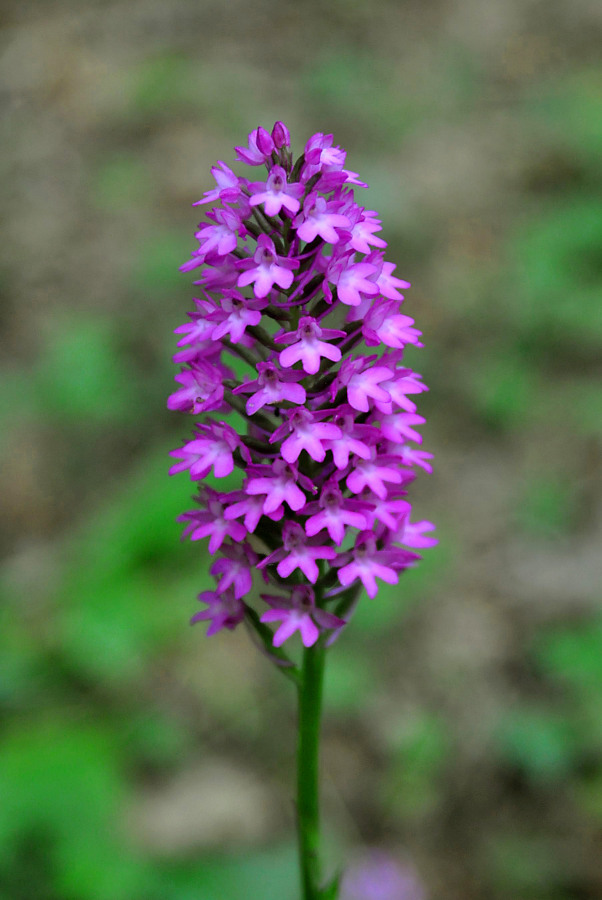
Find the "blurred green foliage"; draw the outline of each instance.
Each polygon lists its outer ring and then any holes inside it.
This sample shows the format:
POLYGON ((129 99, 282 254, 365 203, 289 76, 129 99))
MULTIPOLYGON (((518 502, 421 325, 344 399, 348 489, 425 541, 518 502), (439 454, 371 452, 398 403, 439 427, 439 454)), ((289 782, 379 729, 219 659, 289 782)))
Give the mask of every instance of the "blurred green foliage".
POLYGON ((121 900, 145 893, 147 871, 145 865, 124 847, 115 818, 124 785, 114 747, 114 737, 109 728, 82 724, 54 716, 46 722, 25 723, 4 739, 0 754, 0 794, 3 798, 0 813, 0 863, 8 883, 13 882, 16 890, 14 900, 30 896, 31 885, 23 884, 25 891, 22 895, 14 882, 18 875, 11 871, 11 862, 23 854, 23 863, 27 846, 41 840, 49 851, 50 883, 42 887, 42 897, 89 898, 93 900, 121 900))
POLYGON ((556 475, 547 476, 543 474, 529 480, 525 486, 523 496, 517 499, 516 518, 519 528, 524 532, 535 536, 550 537, 569 533, 574 525, 574 509, 575 505, 574 488, 566 479, 556 475))
POLYGON ((390 811, 410 823, 435 812, 440 800, 442 779, 452 748, 447 724, 441 716, 424 711, 401 723, 394 744, 390 769, 383 787, 383 802, 390 811))
POLYGON ((600 212, 600 196, 579 194, 543 210, 533 222, 520 229, 513 238, 510 252, 517 262, 517 288, 514 298, 516 321, 521 333, 536 347, 543 345, 547 350, 576 345, 594 350, 602 338, 602 323, 599 288, 602 275, 602 216, 600 212))
MULTIPOLYGON (((20 418, 40 418, 66 426, 80 425, 84 421, 93 428, 112 423, 122 423, 130 417, 138 396, 135 373, 109 322, 79 313, 69 318, 58 316, 52 324, 52 329, 41 357, 32 368, 11 373, 5 376, 0 419, 6 425, 14 420, 15 410, 20 418)), ((3 437, 9 437, 6 428, 3 437)))

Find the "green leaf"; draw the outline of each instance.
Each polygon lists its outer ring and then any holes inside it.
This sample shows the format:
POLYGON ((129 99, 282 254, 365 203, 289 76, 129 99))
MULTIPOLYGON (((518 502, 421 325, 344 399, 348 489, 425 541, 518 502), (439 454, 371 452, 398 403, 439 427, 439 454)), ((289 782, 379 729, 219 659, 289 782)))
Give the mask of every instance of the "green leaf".
POLYGON ((320 900, 337 900, 339 893, 342 874, 340 871, 334 877, 327 885, 320 890, 319 895, 320 900))

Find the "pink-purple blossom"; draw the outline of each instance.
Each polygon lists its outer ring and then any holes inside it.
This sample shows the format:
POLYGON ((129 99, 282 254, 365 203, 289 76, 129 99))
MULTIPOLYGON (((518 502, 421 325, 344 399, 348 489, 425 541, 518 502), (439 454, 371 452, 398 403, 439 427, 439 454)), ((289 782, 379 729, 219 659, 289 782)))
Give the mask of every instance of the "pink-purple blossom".
POLYGON ((393 377, 393 371, 387 367, 381 366, 368 366, 369 360, 360 357, 355 359, 347 359, 341 368, 339 375, 338 383, 346 386, 348 403, 355 410, 362 412, 369 412, 371 401, 390 402, 390 394, 380 385, 393 377))
POLYGON ((225 518, 222 497, 216 492, 207 487, 199 496, 201 508, 188 511, 178 516, 178 521, 182 521, 187 523, 183 533, 183 537, 189 536, 192 541, 208 537, 209 541, 208 549, 211 554, 215 553, 221 546, 225 539, 229 537, 234 541, 240 541, 244 539, 247 533, 245 527, 235 520, 229 520, 225 518))
POLYGON ((354 262, 354 253, 342 255, 334 258, 326 273, 325 295, 329 300, 333 296, 329 285, 333 284, 336 288, 338 300, 347 306, 359 306, 365 295, 372 297, 378 294, 378 287, 372 276, 376 274, 376 267, 370 263, 360 262, 354 262))
POLYGON ((263 300, 249 300, 243 297, 238 290, 224 290, 221 300, 221 309, 213 313, 208 317, 217 322, 211 335, 213 342, 225 337, 235 344, 241 342, 248 327, 258 325, 261 320, 261 310, 268 304, 263 300))
POLYGON ((343 229, 351 226, 350 219, 346 216, 336 212, 336 207, 329 205, 323 197, 318 196, 317 192, 312 192, 305 200, 303 213, 295 219, 293 223, 297 230, 297 234, 300 239, 308 243, 312 242, 318 236, 327 243, 336 244, 342 237, 336 229, 343 229))
POLYGON ((266 405, 280 404, 287 401, 299 405, 305 403, 306 397, 305 387, 297 383, 303 376, 298 372, 279 370, 275 363, 259 361, 256 366, 258 378, 239 385, 233 390, 233 394, 242 393, 249 393, 253 395, 246 401, 246 411, 250 415, 258 411, 266 405))
POLYGON ((196 415, 203 412, 219 409, 222 405, 224 393, 223 382, 224 374, 223 370, 205 361, 198 360, 189 368, 184 370, 175 376, 175 380, 182 386, 179 390, 172 394, 168 400, 168 409, 186 412, 191 412, 196 415))
POLYGON ((195 206, 220 200, 227 202, 230 200, 236 202, 238 194, 238 178, 234 172, 222 161, 218 161, 217 165, 211 168, 211 172, 216 182, 216 188, 205 192, 202 199, 193 204, 195 206))
POLYGON ((381 850, 372 849, 369 853, 354 856, 352 863, 346 871, 341 883, 340 900, 426 900, 426 891, 415 870, 409 863, 400 861, 381 850))
POLYGON ((293 281, 293 270, 299 266, 298 260, 290 258, 284 258, 277 255, 274 243, 269 236, 263 234, 258 237, 258 245, 252 259, 244 259, 240 267, 243 271, 238 280, 238 285, 242 287, 252 284, 255 297, 260 298, 266 297, 270 292, 275 284, 282 289, 286 289, 290 287, 293 281))
POLYGON ((285 523, 282 533, 283 546, 265 557, 257 566, 261 569, 272 563, 276 563, 276 572, 284 578, 288 577, 297 569, 301 570, 308 580, 313 584, 317 581, 319 574, 318 566, 315 560, 333 560, 336 556, 336 551, 329 545, 317 545, 315 541, 309 541, 302 526, 297 523, 289 521, 285 523))
POLYGON ((210 625, 207 631, 207 636, 211 636, 223 628, 233 630, 244 618, 245 608, 241 599, 235 596, 233 588, 223 593, 216 591, 206 591, 199 594, 198 598, 200 602, 207 604, 207 608, 195 614, 191 619, 191 624, 201 621, 210 621, 210 625))
POLYGON ((293 512, 298 512, 306 505, 306 495, 296 482, 300 481, 307 491, 312 488, 310 480, 299 472, 297 468, 282 460, 277 460, 271 465, 252 466, 250 470, 255 476, 250 478, 245 482, 244 489, 248 495, 265 495, 263 511, 266 515, 274 512, 285 502, 293 512))
POLYGON ((283 208, 292 216, 299 210, 300 204, 299 198, 304 194, 304 187, 301 183, 289 184, 285 170, 280 166, 274 166, 271 171, 266 182, 255 182, 250 185, 250 189, 253 193, 249 201, 251 206, 262 205, 267 216, 276 216, 283 208))
POLYGON ((373 599, 382 583, 397 584, 401 573, 419 560, 418 552, 436 544, 431 521, 414 519, 408 489, 418 470, 431 471, 432 454, 421 448, 423 418, 415 402, 427 388, 420 375, 407 365, 403 354, 421 348, 422 336, 412 316, 400 311, 409 282, 397 276, 395 264, 387 260, 379 215, 355 201, 355 189, 366 186, 346 165, 346 153, 329 134, 313 134, 296 160, 292 154, 290 134, 283 122, 276 122, 270 131, 259 125, 236 150, 237 161, 252 168, 239 176, 222 160, 210 170, 214 180, 194 206, 208 209, 195 233, 199 244, 181 270, 194 272, 198 295, 186 321, 175 329, 178 345, 174 360, 180 367, 168 408, 195 417, 192 436, 171 452, 171 474, 186 472, 199 489, 192 508, 181 514, 185 537, 207 542, 215 588, 198 595, 203 607, 191 620, 209 622, 208 634, 235 627, 244 619, 264 637, 266 630, 277 648, 297 634, 306 647, 323 638, 330 641, 347 622, 361 589, 373 599), (270 593, 259 593, 262 581, 270 593))
POLYGON ((347 526, 363 530, 367 528, 367 520, 364 511, 370 508, 370 503, 363 503, 356 500, 344 497, 336 480, 331 480, 323 486, 319 501, 308 504, 305 510, 307 514, 312 513, 306 521, 305 529, 308 536, 313 536, 326 529, 331 540, 338 546, 343 542, 347 526))
POLYGON ((306 373, 315 375, 319 370, 322 357, 336 363, 341 359, 341 349, 328 341, 334 338, 345 337, 345 333, 337 329, 322 329, 315 318, 308 316, 303 316, 300 320, 296 331, 287 332, 276 336, 276 342, 290 344, 287 348, 279 353, 279 362, 282 367, 287 368, 300 361, 306 373))
POLYGON ((267 595, 263 594, 262 599, 272 607, 261 615, 261 622, 281 622, 274 635, 274 645, 279 647, 298 630, 300 634, 303 645, 307 647, 312 646, 318 639, 320 635, 320 626, 325 630, 337 629, 346 624, 343 620, 329 612, 316 606, 314 592, 311 587, 303 585, 297 585, 292 588, 290 597, 267 595))
POLYGON ((200 253, 205 256, 213 251, 220 256, 225 256, 236 248, 238 241, 238 237, 242 232, 242 222, 238 213, 229 208, 216 208, 205 215, 214 221, 215 225, 203 225, 195 235, 200 240, 200 253))
POLYGON ((325 442, 334 440, 341 436, 340 428, 335 423, 318 421, 321 417, 304 408, 297 408, 288 413, 287 422, 275 431, 270 439, 270 443, 282 440, 281 453, 286 462, 293 463, 297 461, 301 453, 304 449, 312 459, 320 463, 325 459, 326 453, 325 442))
POLYGON ((221 594, 232 587, 236 599, 241 599, 249 593, 252 587, 252 570, 258 563, 259 557, 247 543, 223 546, 222 551, 222 556, 217 558, 211 566, 210 573, 214 576, 220 576, 217 585, 217 593, 221 594))
POLYGON ((239 447, 248 460, 249 455, 236 432, 224 421, 207 425, 201 424, 197 425, 195 431, 196 437, 181 448, 170 452, 171 457, 181 460, 170 468, 169 474, 173 474, 189 469, 192 480, 205 478, 212 469, 216 479, 228 476, 234 470, 234 462, 233 453, 239 447))

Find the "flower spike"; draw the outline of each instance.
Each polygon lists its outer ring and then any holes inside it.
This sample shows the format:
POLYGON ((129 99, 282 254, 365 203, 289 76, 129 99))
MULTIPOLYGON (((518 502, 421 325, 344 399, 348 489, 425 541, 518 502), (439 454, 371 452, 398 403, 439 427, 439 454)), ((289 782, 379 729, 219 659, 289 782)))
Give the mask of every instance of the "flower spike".
POLYGON ((209 622, 208 635, 246 621, 274 662, 299 674, 280 646, 287 641, 300 639, 305 648, 331 644, 352 615, 361 587, 374 599, 382 583, 397 584, 401 571, 417 564, 419 552, 436 544, 431 521, 413 519, 407 489, 419 469, 430 472, 432 455, 421 448, 424 417, 417 412, 417 396, 427 390, 420 376, 402 362, 406 346, 423 346, 413 318, 399 311, 410 283, 394 275, 395 265, 385 259, 386 243, 378 213, 356 202, 354 190, 366 186, 346 165, 346 153, 329 134, 313 134, 295 161, 286 124, 277 121, 270 130, 258 125, 236 151, 236 159, 248 169, 237 175, 224 160, 212 167, 213 184, 194 205, 207 210, 196 232, 198 247, 180 269, 193 272, 199 292, 187 322, 176 328, 178 345, 174 360, 181 367, 167 407, 196 417, 192 436, 172 452, 171 474, 186 472, 198 490, 194 507, 179 517, 190 540, 207 540, 215 587, 198 595, 203 607, 191 620, 209 622))

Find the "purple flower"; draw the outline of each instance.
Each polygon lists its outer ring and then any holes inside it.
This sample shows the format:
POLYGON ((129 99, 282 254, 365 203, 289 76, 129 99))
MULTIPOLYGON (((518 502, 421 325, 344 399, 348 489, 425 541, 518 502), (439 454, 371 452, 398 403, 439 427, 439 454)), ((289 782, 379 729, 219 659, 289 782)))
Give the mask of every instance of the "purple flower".
POLYGON ((275 148, 279 150, 284 147, 287 148, 290 146, 290 134, 288 129, 285 124, 278 120, 274 125, 272 130, 271 135, 275 148))
POLYGON ((303 408, 298 408, 288 413, 288 421, 274 432, 270 439, 270 443, 281 440, 286 434, 290 434, 283 442, 281 446, 281 453, 286 462, 293 463, 297 461, 302 450, 306 451, 311 458, 319 462, 323 461, 327 453, 323 442, 337 439, 342 434, 338 426, 332 423, 317 422, 318 416, 303 408))
POLYGON ((287 183, 287 176, 285 170, 279 166, 274 166, 271 171, 266 182, 256 182, 251 184, 250 188, 253 192, 250 201, 251 206, 264 204, 265 213, 269 216, 275 216, 281 212, 283 206, 292 216, 299 210, 300 204, 299 198, 304 194, 304 187, 301 183, 291 184, 287 183))
POLYGON ((267 405, 279 404, 287 401, 297 404, 305 404, 306 392, 304 387, 297 383, 302 377, 301 373, 280 371, 273 362, 260 362, 256 363, 259 376, 256 380, 244 383, 235 388, 233 393, 254 393, 246 402, 246 412, 251 415, 267 405))
POLYGON ((221 594, 232 587, 236 598, 240 599, 248 594, 252 587, 252 569, 256 567, 259 558, 247 543, 225 546, 222 551, 223 555, 216 560, 211 567, 210 572, 212 576, 221 575, 217 588, 217 593, 221 594))
POLYGON ((194 301, 197 307, 197 311, 188 314, 192 321, 179 326, 174 330, 176 334, 183 334, 184 336, 178 342, 178 346, 184 346, 191 343, 212 340, 215 327, 214 323, 207 318, 219 308, 210 300, 205 300, 195 299, 194 301))
POLYGON ((248 142, 248 147, 236 147, 237 155, 237 159, 249 165, 255 166, 261 165, 268 160, 274 148, 274 143, 272 138, 266 130, 260 127, 251 132, 248 142))
POLYGON ((316 622, 325 629, 334 629, 342 627, 346 622, 336 616, 315 606, 315 596, 313 591, 309 586, 297 585, 292 588, 290 598, 266 595, 261 596, 272 608, 261 615, 261 622, 278 622, 282 623, 276 631, 273 640, 274 646, 278 647, 298 630, 300 634, 303 645, 307 647, 311 646, 319 639, 320 629, 316 626, 316 622))
MULTIPOLYGON (((355 263, 351 262, 353 253, 333 260, 326 272, 327 281, 335 285, 337 289, 337 296, 340 302, 350 306, 358 306, 363 300, 362 294, 373 296, 378 293, 377 284, 369 277, 376 273, 376 267, 368 263, 355 263)), ((331 299, 332 295, 327 284, 325 288, 327 298, 331 299)))
POLYGON ((299 325, 296 331, 286 333, 276 336, 276 342, 291 344, 279 354, 279 363, 285 368, 292 366, 301 360, 305 373, 314 374, 318 372, 322 357, 337 363, 341 358, 341 350, 336 346, 320 339, 327 338, 345 337, 345 332, 335 329, 322 329, 315 318, 304 316, 299 321, 299 325))
MULTIPOLYGON (((411 510, 411 505, 407 500, 389 495, 383 498, 377 497, 369 489, 366 493, 369 509, 365 514, 368 525, 367 527, 372 528, 376 522, 380 522, 393 532, 396 533, 400 527, 400 523, 404 518, 408 516, 411 510)), ((360 493, 360 499, 364 495, 360 493)))
MULTIPOLYGON (((376 577, 390 584, 398 584, 398 570, 405 568, 415 560, 420 558, 414 554, 401 550, 378 550, 375 536, 372 531, 366 531, 359 534, 352 554, 345 555, 353 557, 351 561, 339 568, 338 577, 342 586, 347 587, 358 578, 364 586, 369 597, 374 598, 378 592, 376 577)), ((344 561, 344 556, 338 562, 344 561)))
POLYGON ((206 509, 197 509, 186 512, 179 516, 178 521, 188 522, 183 533, 183 537, 189 536, 191 540, 198 540, 205 537, 209 537, 209 551, 212 555, 220 548, 224 540, 229 537, 236 541, 242 541, 246 536, 247 532, 243 525, 234 520, 227 520, 224 515, 224 508, 219 494, 209 489, 205 489, 205 493, 201 497, 206 509))
POLYGON ((367 528, 367 520, 363 510, 371 508, 369 503, 364 503, 344 497, 336 481, 332 480, 324 484, 319 501, 308 504, 305 511, 310 517, 306 520, 305 529, 308 536, 313 536, 326 529, 331 539, 337 546, 341 544, 345 535, 345 525, 363 530, 367 528))
POLYGON ((403 444, 407 440, 412 440, 418 443, 422 443, 422 436, 412 426, 422 424, 426 421, 423 417, 413 413, 405 412, 397 412, 387 415, 381 415, 381 432, 385 438, 395 443, 403 444))
POLYGON ((212 335, 212 340, 218 340, 226 336, 235 344, 241 342, 247 327, 258 325, 261 320, 261 310, 268 304, 263 300, 249 300, 243 297, 238 291, 230 290, 224 290, 221 302, 222 309, 219 314, 213 313, 214 318, 219 318, 219 324, 215 325, 212 335))
POLYGON ((422 383, 421 376, 414 373, 408 369, 397 369, 395 377, 389 380, 382 382, 380 386, 388 393, 390 400, 385 401, 379 400, 376 405, 382 412, 387 413, 392 412, 394 404, 410 413, 416 412, 416 404, 412 401, 406 395, 420 393, 428 390, 428 387, 422 383))
POLYGON ((357 184, 363 187, 367 186, 357 179, 357 173, 351 172, 343 168, 346 157, 346 151, 337 146, 333 146, 333 135, 325 135, 321 133, 317 133, 308 140, 305 149, 306 166, 303 175, 308 180, 316 174, 321 173, 320 184, 320 189, 324 191, 330 191, 347 182, 357 184))
POLYGON ((411 287, 411 283, 398 278, 392 274, 396 267, 395 264, 388 262, 383 262, 380 271, 376 280, 379 291, 383 296, 389 299, 404 300, 403 295, 399 292, 398 288, 407 289, 411 287))
POLYGON ((417 396, 427 389, 420 375, 402 364, 406 345, 421 347, 421 334, 412 318, 399 310, 409 283, 395 276, 395 265, 386 260, 379 215, 356 202, 354 189, 364 183, 346 165, 346 153, 328 133, 311 135, 300 158, 294 160, 287 126, 277 121, 270 131, 258 126, 236 151, 238 160, 249 167, 266 166, 263 177, 253 168, 238 176, 223 160, 211 169, 214 182, 196 205, 211 204, 196 232, 199 245, 181 270, 194 272, 200 292, 186 323, 176 329, 178 348, 173 360, 181 366, 168 408, 201 417, 188 441, 172 452, 171 474, 188 471, 193 481, 229 479, 223 489, 202 487, 192 508, 178 517, 191 540, 207 539, 216 589, 200 595, 207 607, 193 619, 210 621, 209 634, 240 623, 248 606, 259 607, 245 619, 267 639, 257 620, 277 625, 273 640, 278 647, 297 630, 308 647, 321 637, 330 642, 344 623, 336 609, 348 619, 362 585, 373 598, 381 581, 395 585, 401 572, 418 561, 417 551, 435 545, 431 522, 411 519, 412 505, 406 491, 420 469, 431 471, 432 454, 420 449, 423 418, 417 410, 417 396), (254 569, 276 590, 259 600, 253 593, 254 569))
POLYGON ((208 608, 197 613, 191 618, 191 624, 201 621, 210 620, 211 624, 207 631, 209 637, 224 628, 231 630, 244 619, 245 606, 240 599, 235 596, 233 590, 229 590, 221 594, 215 591, 206 591, 199 594, 198 600, 208 605, 208 608))
POLYGON ((218 161, 218 166, 212 167, 211 172, 216 182, 217 187, 215 189, 205 192, 202 199, 193 204, 195 206, 204 204, 210 202, 221 200, 225 202, 236 202, 240 193, 238 184, 239 180, 233 171, 222 161, 218 161))
POLYGON ((271 520, 278 521, 283 518, 284 512, 283 506, 279 505, 277 508, 266 513, 264 509, 265 501, 263 494, 260 494, 248 496, 243 490, 227 496, 226 500, 235 500, 231 504, 225 508, 224 518, 228 521, 244 517, 244 526, 248 533, 254 533, 260 520, 263 515, 267 515, 271 520))
POLYGON ((216 225, 203 225, 195 235, 201 241, 200 252, 205 256, 213 251, 220 256, 225 256, 237 247, 238 236, 241 231, 241 220, 238 214, 231 208, 215 209, 206 215, 216 222, 216 225))
POLYGON ((250 478, 245 485, 245 492, 250 495, 266 495, 263 508, 263 513, 268 514, 274 512, 285 502, 291 510, 298 512, 305 506, 306 496, 298 486, 297 481, 301 482, 308 490, 313 487, 309 479, 301 474, 294 466, 288 464, 283 460, 278 460, 271 466, 265 465, 252 467, 252 471, 258 473, 257 477, 250 478))
POLYGON ((423 887, 412 867, 407 864, 400 864, 397 860, 381 851, 373 851, 369 854, 356 859, 346 871, 341 884, 340 900, 426 900, 426 895, 423 887))
MULTIPOLYGON (((232 256, 222 257, 216 255, 208 254, 203 259, 204 264, 208 266, 201 274, 201 277, 195 284, 203 285, 207 291, 219 291, 232 288, 236 285, 239 275, 235 257, 232 256)), ((179 268, 184 270, 187 264, 179 268)))
POLYGON ((378 435, 378 431, 373 426, 357 424, 354 419, 354 410, 348 405, 343 405, 333 412, 333 418, 340 431, 339 436, 326 442, 327 449, 332 451, 334 464, 339 469, 345 469, 349 464, 350 453, 368 461, 371 457, 370 441, 373 435, 378 435))
POLYGON ((422 450, 416 449, 405 445, 398 449, 397 454, 402 464, 407 466, 418 465, 428 472, 432 472, 432 467, 428 460, 433 458, 433 454, 422 450))
POLYGON ((296 229, 298 237, 309 244, 318 236, 327 243, 334 244, 341 240, 341 235, 334 229, 350 227, 351 223, 348 217, 335 212, 336 207, 332 204, 327 204, 326 200, 315 192, 311 192, 307 197, 304 204, 303 213, 296 218, 293 224, 296 229))
POLYGON ((368 412, 370 408, 370 399, 383 402, 390 402, 390 395, 380 384, 393 378, 394 373, 390 368, 382 366, 367 366, 368 359, 360 358, 346 360, 339 373, 339 384, 347 386, 347 396, 350 406, 361 412, 368 412))
POLYGON ((370 310, 364 320, 362 330, 368 346, 372 346, 383 343, 389 347, 401 349, 408 344, 423 346, 418 342, 421 332, 414 328, 414 320, 406 315, 394 314, 397 307, 395 301, 387 300, 375 303, 370 310))
POLYGON ((244 272, 239 276, 237 284, 241 287, 254 283, 254 293, 256 298, 262 298, 267 296, 275 283, 282 289, 288 289, 293 281, 293 270, 299 266, 298 261, 291 259, 285 259, 277 255, 273 241, 267 235, 263 234, 258 237, 258 247, 252 260, 243 260, 244 272))
POLYGON ((168 409, 196 413, 219 409, 222 404, 224 393, 223 382, 223 373, 216 367, 207 362, 199 361, 192 367, 176 375, 175 380, 183 386, 168 398, 168 409))
POLYGON ((425 520, 413 523, 409 522, 409 513, 401 528, 394 539, 404 546, 420 549, 433 547, 438 543, 437 539, 425 533, 435 530, 435 525, 431 522, 425 520))
POLYGON ((234 470, 233 452, 239 448, 250 462, 248 453, 236 432, 225 422, 214 423, 196 426, 196 439, 186 443, 182 448, 169 452, 172 457, 182 460, 170 468, 169 475, 189 469, 193 480, 205 478, 212 469, 216 478, 226 477, 234 470))
POLYGON ((336 551, 330 546, 316 546, 314 542, 309 542, 303 528, 295 522, 286 522, 283 529, 283 547, 266 556, 258 565, 260 569, 271 563, 277 563, 276 569, 279 575, 285 578, 291 575, 296 569, 300 569, 310 582, 315 583, 319 575, 319 570, 315 560, 320 559, 331 560, 336 557, 336 551))
POLYGON ((352 493, 358 494, 365 488, 369 488, 375 496, 384 499, 388 494, 387 484, 401 484, 403 480, 403 475, 399 468, 397 459, 393 455, 388 456, 378 455, 373 449, 371 460, 360 459, 356 461, 355 466, 346 479, 347 486, 352 493))
POLYGON ((382 227, 374 211, 366 211, 356 207, 352 213, 351 224, 351 238, 349 243, 353 250, 367 254, 371 251, 372 247, 386 247, 386 242, 380 238, 376 237, 375 232, 382 230, 382 227))
POLYGON ((320 171, 328 171, 333 168, 338 169, 342 169, 346 158, 346 151, 337 146, 333 146, 333 135, 325 135, 321 133, 315 133, 307 142, 305 148, 305 159, 309 165, 317 165, 320 171))

